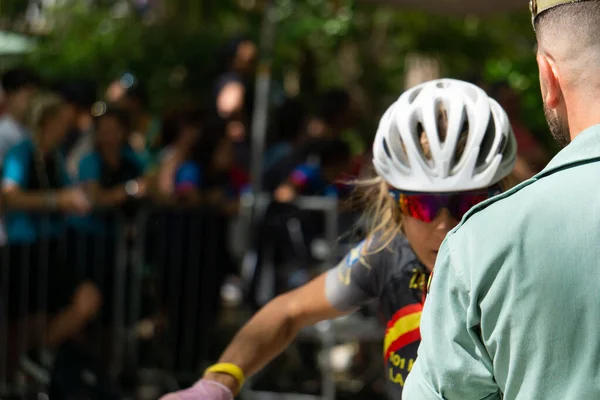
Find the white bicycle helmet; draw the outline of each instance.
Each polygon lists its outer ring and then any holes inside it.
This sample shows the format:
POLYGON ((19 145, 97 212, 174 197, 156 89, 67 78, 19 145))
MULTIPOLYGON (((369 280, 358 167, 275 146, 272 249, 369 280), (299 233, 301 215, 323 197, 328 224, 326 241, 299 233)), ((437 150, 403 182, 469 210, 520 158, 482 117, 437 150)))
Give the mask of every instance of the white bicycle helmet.
POLYGON ((450 79, 442 79, 424 83, 405 92, 386 112, 381 119, 373 147, 373 163, 378 174, 392 187, 412 192, 425 192, 444 193, 477 190, 488 187, 500 181, 512 171, 516 158, 516 141, 507 115, 500 105, 477 86, 466 82, 450 79), (423 135, 427 140, 428 152, 424 147, 423 135))

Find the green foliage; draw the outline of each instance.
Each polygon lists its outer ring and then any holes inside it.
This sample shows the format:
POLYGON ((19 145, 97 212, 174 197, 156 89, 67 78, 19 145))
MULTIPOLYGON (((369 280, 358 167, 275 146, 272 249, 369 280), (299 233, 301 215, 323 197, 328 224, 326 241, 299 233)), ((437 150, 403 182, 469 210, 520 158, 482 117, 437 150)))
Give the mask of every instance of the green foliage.
MULTIPOLYGON (((210 91, 213 77, 218 69, 220 48, 229 35, 214 29, 215 22, 201 26, 183 24, 171 16, 163 22, 150 24, 134 14, 116 18, 109 8, 96 7, 91 9, 80 4, 66 9, 57 9, 53 14, 56 26, 50 35, 42 39, 36 49, 29 57, 27 62, 38 69, 43 76, 49 80, 71 77, 92 78, 105 86, 125 72, 131 72, 141 81, 149 85, 148 89, 156 109, 168 106, 174 99, 201 97, 210 91)), ((229 34, 249 23, 232 26, 229 34)))
MULTIPOLYGON (((402 91, 406 56, 414 52, 434 55, 442 62, 445 76, 460 78, 478 77, 490 83, 506 81, 522 95, 523 122, 544 139, 547 130, 540 101, 537 72, 533 50, 535 41, 527 11, 497 18, 458 18, 383 7, 350 0, 274 0, 277 27, 274 57, 274 72, 278 79, 290 71, 301 77, 300 89, 310 95, 315 90, 310 81, 312 76, 320 89, 344 84, 357 99, 372 132, 379 114, 402 91)), ((209 92, 218 64, 219 49, 235 32, 243 32, 258 39, 264 1, 254 0, 255 9, 249 11, 240 7, 235 0, 201 1, 169 0, 164 18, 149 24, 135 15, 115 19, 107 8, 72 7, 55 12, 61 19, 56 29, 40 45, 29 61, 48 77, 83 76, 95 78, 106 84, 124 71, 131 71, 142 80, 151 84, 150 90, 159 108, 181 94, 198 98, 209 92)))

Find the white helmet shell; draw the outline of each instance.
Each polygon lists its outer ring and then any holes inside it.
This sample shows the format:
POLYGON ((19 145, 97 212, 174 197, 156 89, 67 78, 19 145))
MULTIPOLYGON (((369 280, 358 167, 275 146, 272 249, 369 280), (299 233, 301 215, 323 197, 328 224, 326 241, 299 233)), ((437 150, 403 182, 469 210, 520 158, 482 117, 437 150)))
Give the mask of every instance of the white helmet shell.
POLYGON ((516 141, 507 115, 500 105, 477 86, 466 82, 450 79, 440 79, 419 85, 405 92, 386 112, 381 119, 373 147, 373 163, 378 174, 392 187, 412 192, 445 193, 467 191, 486 188, 498 182, 511 173, 516 159, 516 141), (442 109, 447 119, 447 130, 441 133, 439 125, 442 109), (423 135, 427 139, 429 151, 425 152, 423 146, 423 135))

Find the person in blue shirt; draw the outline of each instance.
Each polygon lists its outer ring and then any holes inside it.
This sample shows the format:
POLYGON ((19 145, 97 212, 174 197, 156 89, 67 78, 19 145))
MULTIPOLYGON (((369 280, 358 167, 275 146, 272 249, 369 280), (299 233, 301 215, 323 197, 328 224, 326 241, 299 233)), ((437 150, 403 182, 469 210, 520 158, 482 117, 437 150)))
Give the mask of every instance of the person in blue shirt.
MULTIPOLYGON (((8 244, 4 250, 2 268, 9 268, 0 275, 8 278, 8 282, 2 282, 3 302, 7 309, 8 319, 17 322, 28 315, 26 333, 32 337, 27 343, 31 347, 41 346, 56 347, 81 332, 98 311, 100 306, 100 294, 91 282, 74 280, 72 272, 66 262, 66 215, 71 214, 83 215, 90 211, 90 202, 81 188, 71 187, 62 155, 59 150, 62 141, 68 129, 68 108, 59 98, 52 96, 43 96, 34 101, 33 112, 32 136, 11 148, 6 156, 3 170, 2 193, 6 211, 5 216, 8 244), (40 335, 40 321, 44 321, 49 316, 55 316, 49 322, 47 331, 40 335)), ((14 351, 9 357, 9 372, 19 354, 28 350, 21 345, 8 346, 14 351)), ((9 333, 23 336, 23 331, 16 328, 18 322, 9 333)))
POLYGON ((125 226, 131 221, 137 209, 138 201, 145 196, 147 186, 143 162, 135 152, 128 145, 127 140, 132 129, 130 116, 126 110, 110 107, 94 120, 95 149, 80 160, 78 179, 93 206, 94 213, 81 218, 74 218, 71 236, 72 250, 69 254, 81 277, 93 281, 103 294, 102 320, 105 327, 114 326, 114 303, 116 295, 114 289, 115 275, 118 265, 118 243, 124 241, 122 236, 126 231, 125 226))
POLYGON ((195 148, 202 134, 204 127, 204 115, 203 111, 197 108, 180 111, 167 117, 163 125, 162 138, 161 142, 165 147, 161 153, 160 161, 157 173, 157 178, 155 194, 161 202, 170 202, 176 196, 175 189, 175 176, 182 165, 190 159, 195 148))
MULTIPOLYGON (((128 137, 132 129, 131 120, 127 111, 119 108, 108 108, 103 114, 97 117, 94 124, 95 130, 95 149, 81 159, 78 170, 78 180, 83 186, 88 196, 91 200, 95 210, 104 210, 124 206, 130 201, 143 197, 146 193, 147 181, 143 176, 144 172, 144 163, 127 143, 128 137)), ((96 232, 100 221, 88 219, 90 229, 95 224, 96 232)))
MULTIPOLYGON (((141 83, 135 81, 135 76, 130 78, 134 80, 133 85, 125 89, 122 95, 116 100, 119 107, 126 110, 130 113, 132 121, 132 131, 129 140, 131 146, 148 167, 154 166, 159 152, 160 142, 161 120, 150 112, 150 99, 146 89, 141 83)), ((121 80, 121 82, 128 79, 126 74, 121 80)))

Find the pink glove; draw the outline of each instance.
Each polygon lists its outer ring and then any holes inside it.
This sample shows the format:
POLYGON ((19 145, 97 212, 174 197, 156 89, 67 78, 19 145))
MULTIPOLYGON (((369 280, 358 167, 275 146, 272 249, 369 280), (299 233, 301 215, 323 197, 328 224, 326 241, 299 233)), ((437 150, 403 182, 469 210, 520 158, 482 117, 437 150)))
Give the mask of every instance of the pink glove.
POLYGON ((233 400, 234 398, 233 394, 229 388, 215 381, 204 379, 202 379, 193 386, 188 389, 165 395, 159 400, 233 400))

